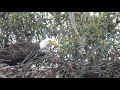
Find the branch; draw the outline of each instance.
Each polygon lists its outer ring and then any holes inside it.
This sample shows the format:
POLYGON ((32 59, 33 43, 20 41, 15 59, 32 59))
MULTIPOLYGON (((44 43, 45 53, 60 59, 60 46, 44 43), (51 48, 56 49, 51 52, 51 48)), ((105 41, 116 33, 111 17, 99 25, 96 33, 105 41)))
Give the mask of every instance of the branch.
POLYGON ((23 61, 21 64, 23 64, 35 54, 37 50, 36 49, 36 48, 39 43, 37 44, 36 44, 28 55, 23 61))
POLYGON ((6 76, 2 75, 0 75, 0 78, 8 78, 6 76))
POLYGON ((80 36, 80 35, 76 27, 75 18, 74 14, 76 13, 74 12, 68 12, 69 17, 71 21, 72 27, 73 28, 77 38, 78 43, 80 43, 81 47, 81 51, 86 51, 84 50, 85 42, 83 39, 84 37, 83 36, 85 35, 80 36))
POLYGON ((79 33, 76 27, 75 18, 74 14, 76 13, 73 12, 68 12, 69 17, 71 21, 72 27, 73 28, 76 35, 80 37, 79 33))
POLYGON ((120 54, 117 50, 117 49, 113 44, 113 47, 119 56, 120 56, 120 54))

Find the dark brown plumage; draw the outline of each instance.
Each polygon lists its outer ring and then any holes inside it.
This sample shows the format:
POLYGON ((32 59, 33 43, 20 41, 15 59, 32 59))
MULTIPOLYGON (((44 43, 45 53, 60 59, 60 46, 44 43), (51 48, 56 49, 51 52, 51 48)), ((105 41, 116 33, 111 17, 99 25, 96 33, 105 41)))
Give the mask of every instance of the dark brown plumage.
POLYGON ((27 57, 29 53, 33 50, 33 52, 36 50, 40 49, 39 48, 39 44, 32 43, 28 42, 20 42, 22 43, 17 43, 5 48, 1 48, 0 51, 0 63, 7 63, 9 65, 16 65, 16 64, 21 62, 27 57), (34 47, 34 50, 33 49, 34 47))

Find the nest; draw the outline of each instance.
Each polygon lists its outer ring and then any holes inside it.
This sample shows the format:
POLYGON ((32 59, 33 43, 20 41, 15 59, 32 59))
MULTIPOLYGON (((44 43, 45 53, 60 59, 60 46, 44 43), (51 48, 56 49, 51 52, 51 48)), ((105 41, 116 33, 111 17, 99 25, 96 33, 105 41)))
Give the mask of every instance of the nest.
POLYGON ((41 57, 41 51, 40 51, 38 50, 34 53, 30 53, 23 61, 23 62, 17 65, 9 66, 6 64, 1 64, 0 69, 0 77, 3 78, 62 78, 64 73, 64 67, 61 67, 63 63, 64 62, 60 61, 60 58, 55 55, 55 53, 48 51, 50 52, 46 51, 42 51, 42 52, 46 53, 46 55, 41 57), (60 65, 56 68, 47 68, 41 69, 37 67, 32 67, 33 63, 35 65, 39 63, 42 60, 49 58, 50 62, 54 63, 55 65, 56 63, 60 65), (33 57, 30 56, 32 55, 33 57), (25 62, 27 63, 24 63, 25 62))
POLYGON ((36 65, 41 61, 46 59, 50 61, 51 63, 56 64, 62 65, 63 63, 60 59, 56 54, 57 53, 51 52, 53 51, 41 50, 39 49, 39 45, 37 44, 30 43, 26 42, 27 43, 18 43, 10 46, 6 48, 0 49, 0 59, 1 63, 0 66, 0 77, 3 78, 50 78, 63 77, 58 75, 61 74, 63 72, 61 67, 53 68, 47 68, 41 69, 37 67, 32 67, 32 65, 36 65), (6 64, 3 64, 4 63, 6 64))
POLYGON ((79 62, 81 61, 73 60, 74 61, 68 60, 67 61, 61 60, 61 59, 58 54, 52 51, 43 50, 39 50, 37 44, 24 43, 24 45, 23 44, 17 44, 18 46, 14 45, 13 45, 10 47, 5 49, 1 49, 0 52, 0 59, 3 58, 2 62, 9 58, 9 62, 13 60, 18 60, 18 59, 23 62, 19 63, 19 61, 17 65, 8 66, 9 63, 5 64, 1 63, 0 66, 0 78, 119 78, 120 76, 120 61, 118 60, 114 61, 110 60, 112 61, 107 60, 103 61, 99 61, 99 62, 95 64, 87 63, 88 64, 79 62), (52 64, 53 64, 53 67, 45 68, 38 67, 40 62, 44 61, 45 60, 46 60, 52 64), (19 45, 20 45, 19 50, 18 49, 17 51, 19 45), (22 54, 22 55, 19 53, 20 51, 22 54), (17 57, 22 57, 21 59, 17 57), (56 63, 58 65, 55 67, 56 63), (34 68, 33 65, 36 65, 34 68), (23 47, 21 47, 22 45, 23 45, 23 47), (30 49, 31 47, 32 49, 32 50, 30 49), (17 48, 15 48, 16 46, 17 48), (11 54, 12 53, 14 54, 11 54))
MULTIPOLYGON (((6 65, 8 64, 1 64, 0 67, 0 78, 119 78, 120 76, 120 63, 119 61, 111 62, 105 64, 105 62, 103 65, 103 63, 96 65, 92 65, 92 66, 88 64, 82 65, 81 65, 77 63, 66 62, 62 61, 56 56, 54 56, 54 59, 52 55, 54 55, 53 53, 49 52, 44 57, 40 57, 36 55, 29 60, 31 61, 29 61, 25 64, 22 63, 17 65, 11 66, 6 65), (55 64, 59 64, 59 66, 58 67, 48 68, 41 69, 37 67, 32 67, 33 64, 37 64, 40 60, 46 59, 44 58, 49 58, 50 62, 54 63, 55 64), (51 56, 51 60, 50 58, 51 56)), ((39 53, 38 51, 37 54, 39 53)))

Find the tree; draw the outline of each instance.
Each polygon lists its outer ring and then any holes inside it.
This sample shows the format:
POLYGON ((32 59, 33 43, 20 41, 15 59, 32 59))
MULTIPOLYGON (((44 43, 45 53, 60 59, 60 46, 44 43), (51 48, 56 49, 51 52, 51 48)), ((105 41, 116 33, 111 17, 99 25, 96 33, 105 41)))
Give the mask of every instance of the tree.
MULTIPOLYGON (((60 45, 60 46, 53 50, 58 54, 62 61, 67 61, 72 63, 75 62, 78 64, 82 64, 83 66, 86 62, 87 63, 92 66, 97 65, 101 62, 106 62, 119 60, 120 56, 119 51, 120 36, 119 38, 120 29, 116 27, 119 27, 119 22, 120 13, 118 12, 13 12, 15 13, 9 12, 1 12, 0 15, 0 46, 1 48, 16 42, 23 42, 27 41, 36 43, 47 37, 52 37, 58 40, 60 45)), ((72 76, 75 77, 79 77, 78 72, 77 72, 72 76)), ((46 64, 50 66, 51 62, 45 62, 46 64)), ((78 71, 81 72, 83 71, 78 71)))

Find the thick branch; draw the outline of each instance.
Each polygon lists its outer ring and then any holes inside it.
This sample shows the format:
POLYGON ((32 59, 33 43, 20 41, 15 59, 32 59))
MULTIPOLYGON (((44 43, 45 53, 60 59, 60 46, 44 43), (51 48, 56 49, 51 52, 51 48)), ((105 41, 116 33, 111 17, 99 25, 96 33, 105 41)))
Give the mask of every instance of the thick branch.
POLYGON ((72 27, 73 28, 76 35, 80 37, 79 33, 76 27, 75 19, 74 12, 68 12, 69 17, 71 21, 72 27))

